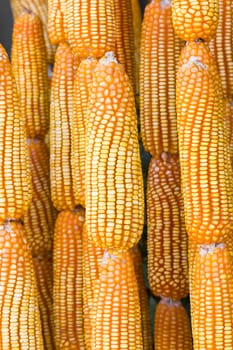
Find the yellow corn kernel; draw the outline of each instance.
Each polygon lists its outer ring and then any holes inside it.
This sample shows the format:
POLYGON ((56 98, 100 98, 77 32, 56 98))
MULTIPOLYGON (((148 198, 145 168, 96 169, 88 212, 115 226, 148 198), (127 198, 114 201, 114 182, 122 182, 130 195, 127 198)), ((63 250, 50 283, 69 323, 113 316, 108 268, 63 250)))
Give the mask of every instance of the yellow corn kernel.
POLYGON ((79 209, 74 211, 67 210, 60 212, 56 221, 54 243, 54 287, 53 291, 54 307, 55 338, 56 348, 66 350, 75 350, 77 349, 84 350, 83 314, 82 301, 83 290, 82 267, 82 228, 85 218, 85 214, 83 209, 79 209))
POLYGON ((21 223, 13 222, 7 222, 0 226, 0 311, 0 348, 3 350, 15 349, 13 350, 29 349, 44 350, 38 302, 38 297, 32 259, 31 254, 24 237, 25 234, 21 223))
POLYGON ((137 282, 132 259, 129 251, 121 253, 120 251, 115 252, 105 251, 104 255, 101 262, 99 270, 99 278, 96 282, 93 305, 93 318, 92 341, 92 350, 99 350, 108 349, 115 350, 123 349, 132 350, 143 350, 142 337, 140 306, 137 282))
POLYGON ((192 288, 190 289, 191 299, 192 331, 193 329, 194 350, 220 350, 218 349, 231 350, 233 347, 233 335, 232 331, 233 325, 232 309, 233 301, 233 282, 232 278, 233 272, 233 261, 224 243, 215 243, 207 245, 198 245, 195 252, 194 257, 195 261, 191 270, 192 288))
POLYGON ((40 136, 43 137, 47 133, 49 126, 49 99, 48 82, 46 56, 46 50, 43 35, 42 24, 38 16, 28 12, 25 12, 15 20, 12 41, 12 68, 16 81, 19 95, 21 114, 25 121, 26 131, 26 136, 32 138, 40 136))
POLYGON ((189 291, 188 286, 188 258, 187 235, 185 228, 184 217, 184 208, 180 185, 180 166, 178 156, 163 152, 160 158, 156 159, 152 158, 149 168, 147 191, 147 214, 148 236, 148 274, 151 291, 156 295, 167 297, 176 300, 186 297, 189 291))
POLYGON ((163 1, 156 0, 150 2, 145 9, 144 17, 142 25, 141 44, 140 81, 140 116, 142 141, 146 151, 151 153, 153 157, 160 156, 161 152, 178 153, 178 143, 176 114, 175 95, 175 80, 180 50, 180 39, 176 36, 172 25, 170 1, 163 0, 163 1))
POLYGON ((220 79, 215 62, 207 46, 202 42, 194 42, 186 45, 182 51, 177 80, 177 112, 182 188, 184 198, 185 220, 186 227, 189 237, 198 243, 209 243, 220 242, 228 236, 232 234, 233 224, 233 178, 230 157, 230 153, 225 121, 225 108, 220 79))
POLYGON ((49 0, 48 3, 48 31, 50 42, 53 44, 59 44, 59 43, 67 40, 67 30, 65 22, 65 18, 66 0, 49 0))
POLYGON ((73 87, 76 70, 77 70, 78 62, 67 43, 61 43, 58 48, 56 53, 55 62, 52 79, 51 102, 50 109, 50 168, 51 190, 52 198, 54 206, 59 210, 68 209, 72 209, 75 207, 75 203, 73 191, 73 183, 71 169, 71 124, 73 93, 73 87))
POLYGON ((182 305, 180 301, 174 301, 168 298, 162 298, 156 308, 155 313, 154 331, 155 344, 154 350, 192 350, 192 339, 191 334, 190 323, 186 311, 182 305))
POLYGON ((20 114, 18 97, 16 89, 16 84, 12 72, 10 63, 7 55, 3 47, 0 44, 0 146, 1 171, 0 178, 0 222, 2 222, 6 219, 17 219, 22 218, 28 209, 31 199, 31 179, 29 171, 29 165, 28 152, 27 148, 24 121, 20 114))
POLYGON ((101 248, 128 249, 137 243, 140 238, 144 222, 144 203, 143 182, 139 150, 137 128, 137 120, 133 92, 123 66, 118 63, 112 53, 108 53, 104 58, 100 60, 94 72, 87 117, 87 137, 85 182, 86 188, 86 217, 87 229, 92 240, 101 248))
POLYGON ((66 0, 66 10, 65 19, 67 26, 68 40, 72 48, 81 58, 94 57, 102 57, 107 51, 114 50, 115 44, 115 33, 114 4, 113 0, 92 0, 86 1, 66 0))
POLYGON ((75 204, 85 207, 85 169, 86 147, 86 131, 88 102, 89 96, 92 80, 93 73, 98 61, 93 58, 88 58, 83 60, 82 60, 77 70, 77 71, 74 83, 73 94, 73 109, 71 121, 71 162, 72 168, 73 188, 75 199, 75 204))
POLYGON ((218 24, 219 13, 218 0, 172 0, 172 15, 173 25, 176 32, 178 36, 182 39, 186 41, 192 41, 196 39, 202 39, 208 41, 215 35, 218 24))

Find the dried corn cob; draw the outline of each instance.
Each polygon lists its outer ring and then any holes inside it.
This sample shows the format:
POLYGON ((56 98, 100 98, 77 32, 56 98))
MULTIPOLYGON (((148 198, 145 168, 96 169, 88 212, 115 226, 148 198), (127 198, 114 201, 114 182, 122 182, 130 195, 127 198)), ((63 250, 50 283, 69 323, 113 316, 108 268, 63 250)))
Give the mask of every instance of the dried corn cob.
POLYGON ((186 312, 180 301, 174 301, 168 298, 162 298, 156 308, 155 315, 155 322, 154 326, 155 332, 155 350, 192 350, 192 339, 191 334, 190 323, 186 312))
POLYGON ((173 25, 176 32, 178 36, 182 39, 186 41, 192 41, 196 39, 202 39, 208 41, 215 35, 218 24, 219 12, 218 0, 199 0, 195 1, 189 0, 172 0, 172 15, 173 25))
POLYGON ((41 319, 42 331, 44 342, 44 350, 50 350, 55 348, 54 339, 54 331, 53 308, 53 268, 52 259, 50 254, 44 254, 33 258, 33 261, 36 278, 38 294, 39 306, 40 313, 41 319))
POLYGON ((82 287, 82 228, 85 214, 83 208, 75 211, 66 210, 59 213, 56 223, 55 229, 54 246, 54 289, 53 293, 54 297, 54 310, 55 336, 56 348, 66 350, 79 349, 81 350, 85 349, 84 343, 83 324, 82 297, 83 292, 82 287))
POLYGON ((50 196, 49 167, 49 152, 47 146, 42 140, 28 139, 28 144, 30 159, 30 164, 32 176, 32 201, 30 204, 29 209, 24 217, 24 224, 27 240, 33 255, 36 256, 52 250, 53 237, 54 225, 56 217, 56 211, 52 204, 50 196))
POLYGON ((75 206, 73 191, 73 186, 71 170, 71 122, 74 79, 78 63, 78 62, 67 43, 61 43, 58 48, 56 53, 54 71, 53 70, 50 112, 50 168, 51 188, 52 198, 54 205, 58 210, 67 209, 73 209, 75 206))
POLYGON ((73 188, 75 199, 76 205, 80 205, 85 206, 85 168, 86 146, 86 134, 87 114, 89 94, 91 86, 93 73, 98 61, 93 58, 86 58, 88 59, 82 60, 77 70, 76 77, 74 82, 73 97, 73 111, 71 121, 71 141, 71 160, 72 168, 73 188))
POLYGON ((41 328, 40 317, 37 296, 37 291, 31 254, 24 237, 24 232, 21 224, 14 222, 8 222, 0 227, 0 305, 0 348, 3 350, 15 349, 14 350, 28 349, 44 350, 41 328))
POLYGON ((233 50, 232 46, 233 42, 233 8, 231 0, 219 0, 219 21, 217 29, 216 34, 209 44, 211 50, 214 54, 216 58, 217 64, 220 74, 223 86, 223 91, 226 97, 233 101, 233 50))
POLYGON ((228 235, 232 235, 233 221, 233 195, 232 172, 228 139, 225 126, 225 109, 220 81, 215 62, 207 46, 201 42, 194 42, 189 44, 183 49, 177 79, 177 113, 179 137, 179 143, 182 183, 184 199, 186 228, 191 239, 199 243, 221 242, 228 235))
POLYGON ((178 141, 176 119, 175 90, 175 78, 180 50, 180 40, 175 34, 172 24, 171 13, 171 5, 170 1, 162 0, 155 0, 149 3, 145 10, 142 28, 141 54, 140 71, 140 115, 142 139, 145 150, 151 153, 153 157, 158 156, 163 152, 178 153, 178 141))
POLYGON ((67 26, 68 40, 72 48, 81 58, 94 57, 102 57, 108 50, 114 50, 115 44, 115 30, 114 7, 113 0, 94 0, 84 1, 66 0, 66 8, 65 19, 67 26))
POLYGON ((226 114, 226 126, 228 137, 229 146, 230 150, 230 156, 232 160, 233 158, 233 102, 229 102, 229 100, 225 100, 226 114))
POLYGON ((232 279, 233 269, 233 260, 224 244, 216 243, 217 244, 202 245, 198 246, 195 253, 195 261, 191 273, 191 277, 193 281, 191 291, 191 302, 192 322, 194 345, 194 350, 220 350, 218 349, 231 350, 233 347, 233 332, 232 334, 233 322, 232 308, 233 300, 233 283, 232 279))
POLYGON ((43 35, 42 24, 38 16, 27 12, 25 12, 15 20, 12 41, 12 67, 14 75, 16 79, 20 102, 21 114, 25 121, 27 137, 34 138, 34 137, 43 136, 47 133, 49 126, 49 105, 48 82, 46 56, 46 50, 43 35))
POLYGON ((6 218, 15 219, 22 218, 28 209, 29 204, 31 200, 31 181, 29 171, 28 156, 24 123, 19 110, 19 103, 16 88, 16 84, 12 72, 9 60, 4 48, 0 44, 0 130, 0 156, 2 167, 1 166, 0 185, 0 222, 3 222, 6 218))
POLYGON ((112 53, 108 53, 98 64, 93 75, 93 80, 87 117, 87 142, 85 182, 86 188, 86 217, 87 229, 91 238, 97 246, 104 248, 127 249, 136 244, 140 238, 142 231, 144 219, 143 182, 139 151, 137 129, 137 121, 132 88, 122 66, 118 64, 112 53))
POLYGON ((188 292, 188 262, 187 239, 183 214, 183 203, 180 186, 180 168, 178 156, 163 152, 160 158, 156 159, 152 158, 149 168, 147 192, 148 248, 148 272, 150 287, 153 293, 158 296, 162 296, 178 300, 187 296, 188 292))
POLYGON ((106 251, 101 262, 99 273, 99 278, 96 284, 93 306, 93 315, 92 350, 99 350, 108 349, 115 350, 124 349, 131 350, 135 349, 139 350, 143 349, 142 339, 141 320, 139 299, 137 283, 133 263, 130 252, 112 252, 106 251))
POLYGON ((36 15, 40 18, 43 24, 43 26, 44 38, 47 50, 47 60, 49 63, 53 63, 54 59, 55 47, 51 45, 50 41, 49 41, 47 29, 48 15, 48 1, 46 0, 10 0, 10 2, 15 21, 17 17, 20 16, 25 9, 30 11, 36 15))
POLYGON ((67 40, 67 30, 66 25, 64 20, 65 18, 66 0, 49 0, 48 3, 48 31, 50 42, 53 44, 59 44, 59 43, 67 40))

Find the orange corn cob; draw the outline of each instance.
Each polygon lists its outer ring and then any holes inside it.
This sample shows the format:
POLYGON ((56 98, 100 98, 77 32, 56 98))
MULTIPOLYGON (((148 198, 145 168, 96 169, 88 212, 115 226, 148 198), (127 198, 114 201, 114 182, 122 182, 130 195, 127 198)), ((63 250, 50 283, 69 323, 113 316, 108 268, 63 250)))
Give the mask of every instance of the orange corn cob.
POLYGON ((50 254, 44 254, 33 258, 33 262, 35 271, 37 286, 38 293, 39 307, 41 317, 42 331, 44 342, 44 349, 46 350, 55 349, 54 338, 54 331, 53 308, 53 268, 52 259, 50 254))
POLYGON ((175 96, 175 78, 180 50, 180 40, 175 34, 172 24, 171 13, 171 5, 169 1, 154 0, 149 3, 145 10, 142 28, 140 75, 140 110, 141 132, 144 148, 154 156, 159 156, 161 152, 178 153, 178 143, 176 113, 175 96))
POLYGON ((46 56, 46 50, 43 35, 42 24, 38 16, 31 13, 25 12, 15 20, 12 41, 12 68, 16 81, 19 94, 20 104, 22 117, 25 119, 26 131, 27 136, 31 138, 39 136, 45 136, 49 127, 49 105, 48 82, 46 56))
POLYGON ((218 349, 231 350, 233 347, 233 332, 232 334, 233 322, 232 308, 233 302, 233 282, 232 278, 233 270, 233 260, 224 244, 216 243, 217 244, 202 245, 197 247, 195 254, 195 261, 191 273, 191 277, 193 281, 191 291, 191 306, 192 322, 194 346, 194 350, 220 350, 218 349))
POLYGON ((140 304, 141 314, 142 327, 143 345, 143 350, 151 350, 152 348, 151 326, 150 326, 149 303, 148 293, 147 292, 143 274, 142 261, 142 259, 140 251, 138 247, 139 246, 134 246, 131 250, 132 260, 133 258, 135 272, 138 286, 140 304))
POLYGON ((233 101, 233 46, 232 48, 233 40, 233 8, 231 0, 219 0, 219 21, 215 37, 210 42, 210 49, 214 54, 216 58, 217 64, 221 78, 223 86, 223 91, 226 97, 233 101))
POLYGON ((135 92, 136 81, 135 80, 135 68, 134 45, 134 38, 133 17, 131 0, 114 0, 115 27, 116 45, 115 51, 118 61, 123 65, 130 80, 132 86, 135 92))
POLYGON ((73 186, 71 170, 71 120, 72 110, 73 88, 74 79, 78 63, 69 46, 65 43, 61 43, 58 48, 56 53, 54 70, 52 80, 51 103, 50 110, 50 168, 51 188, 52 198, 54 205, 58 210, 67 209, 73 209, 75 205, 73 190, 73 186))
POLYGON ((48 31, 50 42, 53 44, 59 44, 59 43, 67 40, 67 30, 65 22, 65 18, 66 0, 49 0, 48 3, 48 31))
POLYGON ((66 210, 59 213, 56 223, 55 229, 54 246, 54 288, 53 292, 54 300, 54 310, 55 336, 56 348, 66 350, 78 349, 82 350, 85 349, 84 343, 83 324, 82 296, 83 292, 82 287, 82 228, 85 216, 83 208, 75 211, 66 210))
POLYGON ((27 240, 33 255, 36 256, 52 250, 53 237, 54 225, 56 216, 56 212, 51 200, 50 195, 49 168, 49 152, 47 146, 42 140, 28 139, 28 144, 32 177, 32 201, 30 204, 29 209, 24 217, 24 224, 27 240))
POLYGON ((155 345, 154 350, 192 350, 192 339, 191 334, 190 323, 186 312, 180 301, 174 301, 168 298, 162 298, 156 308, 155 315, 155 321, 154 325, 155 335, 155 345))
POLYGON ((84 1, 66 0, 66 10, 65 19, 67 26, 68 40, 72 48, 81 58, 94 57, 102 57, 108 50, 114 50, 115 44, 115 29, 113 0, 94 0, 84 1))
POLYGON ((230 150, 230 156, 232 160, 233 158, 233 100, 231 103, 229 100, 225 100, 226 112, 226 126, 228 137, 229 146, 230 150))
POLYGON ((0 146, 1 171, 0 178, 0 222, 2 222, 6 219, 21 219, 28 209, 31 198, 31 180, 29 172, 28 156, 25 133, 24 122, 20 114, 18 97, 16 89, 16 84, 12 72, 9 60, 4 48, 0 44, 0 146))
POLYGON ((95 290, 95 286, 99 277, 99 268, 104 252, 104 250, 98 247, 95 247, 89 238, 88 233, 86 229, 86 225, 84 222, 82 235, 83 259, 83 310, 84 326, 84 330, 86 350, 91 350, 92 323, 91 314, 93 306, 93 302, 95 290))
POLYGON ((93 80, 87 117, 87 142, 85 183, 86 187, 86 215, 87 229, 91 238, 97 246, 104 248, 127 249, 136 244, 140 238, 144 222, 144 207, 143 184, 137 133, 137 121, 132 88, 122 66, 118 63, 111 53, 108 53, 98 64, 93 75, 93 80))
POLYGON ((14 222, 8 222, 0 227, 0 305, 0 348, 3 350, 15 349, 13 350, 26 349, 44 350, 41 328, 40 317, 37 296, 37 291, 31 254, 24 237, 24 232, 21 224, 14 222))
POLYGON ((218 24, 219 12, 218 0, 198 0, 194 2, 191 0, 172 0, 172 15, 173 25, 176 32, 178 36, 182 39, 186 41, 192 41, 196 39, 202 39, 208 41, 215 35, 218 24))
POLYGON ((152 158, 149 168, 147 191, 148 249, 148 272, 150 287, 153 293, 158 296, 162 296, 178 300, 187 296, 188 292, 188 262, 187 239, 183 214, 183 203, 180 186, 180 175, 179 160, 177 155, 171 155, 164 152, 159 159, 152 158))
POLYGON ((99 278, 96 284, 94 297, 93 308, 92 350, 99 350, 108 349, 115 350, 124 349, 131 350, 135 349, 139 350, 143 350, 141 323, 140 307, 137 283, 133 263, 130 252, 111 252, 105 251, 100 267, 99 274, 99 278))
POLYGON ((55 46, 52 46, 49 40, 47 28, 48 16, 48 0, 10 0, 10 2, 15 21, 17 17, 21 15, 24 10, 27 10, 33 13, 38 16, 41 20, 43 24, 44 39, 45 41, 47 52, 47 61, 52 64, 54 60, 55 46))
POLYGON ((233 222, 233 193, 232 172, 228 139, 225 126, 225 110, 220 81, 215 62, 207 46, 201 42, 194 42, 189 44, 183 49, 177 79, 177 112, 179 136, 179 143, 182 183, 184 202, 186 227, 190 238, 199 243, 207 243, 220 242, 232 234, 233 222))
POLYGON ((93 72, 96 66, 98 61, 93 58, 86 58, 88 59, 82 60, 77 70, 76 77, 74 82, 73 97, 73 111, 71 121, 71 138, 72 140, 71 145, 72 149, 71 154, 72 174, 73 180, 73 187, 76 205, 81 205, 85 208, 85 168, 86 146, 86 126, 87 122, 86 118, 88 106, 89 93, 91 87, 93 72))

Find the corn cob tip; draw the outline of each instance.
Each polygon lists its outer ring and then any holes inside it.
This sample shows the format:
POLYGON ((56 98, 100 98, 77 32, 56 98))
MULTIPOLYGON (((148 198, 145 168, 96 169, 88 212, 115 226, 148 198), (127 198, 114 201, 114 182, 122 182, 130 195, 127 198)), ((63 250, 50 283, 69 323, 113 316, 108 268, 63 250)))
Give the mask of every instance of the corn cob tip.
POLYGON ((170 298, 166 297, 160 296, 161 297, 160 304, 166 304, 168 307, 175 306, 177 307, 181 305, 181 304, 180 300, 176 300, 176 301, 170 298))
POLYGON ((118 63, 117 58, 115 56, 114 52, 110 51, 104 54, 106 55, 101 59, 101 63, 104 65, 107 65, 112 62, 118 63))
POLYGON ((187 61, 189 62, 184 63, 182 67, 183 68, 190 68, 190 67, 193 63, 199 70, 203 69, 204 70, 208 70, 208 66, 205 64, 201 62, 201 58, 197 56, 190 56, 189 60, 187 61))
POLYGON ((205 255, 214 253, 215 249, 217 249, 218 248, 223 250, 225 248, 225 244, 223 243, 213 243, 209 244, 205 244, 201 245, 200 246, 199 252, 200 256, 205 256, 205 255))

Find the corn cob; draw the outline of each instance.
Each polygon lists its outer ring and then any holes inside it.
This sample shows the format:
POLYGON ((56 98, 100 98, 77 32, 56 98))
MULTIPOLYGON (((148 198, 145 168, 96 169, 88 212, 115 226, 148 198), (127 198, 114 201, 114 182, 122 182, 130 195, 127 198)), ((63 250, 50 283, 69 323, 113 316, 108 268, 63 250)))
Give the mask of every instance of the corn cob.
POLYGON ((43 28, 44 38, 46 46, 47 52, 47 59, 48 63, 53 63, 54 59, 55 50, 55 46, 52 46, 49 40, 47 28, 48 16, 48 1, 46 0, 10 0, 10 2, 14 18, 15 21, 18 16, 20 16, 25 9, 33 13, 38 16, 41 20, 43 24, 43 28))
POLYGON ((67 30, 66 25, 64 20, 65 18, 66 0, 49 0, 48 3, 48 33, 50 41, 53 44, 59 44, 59 43, 67 40, 67 30))
POLYGON ((86 147, 86 126, 87 122, 86 118, 88 106, 89 93, 91 87, 93 72, 96 66, 98 61, 93 58, 86 58, 88 59, 82 60, 77 70, 76 77, 74 82, 73 97, 73 111, 71 121, 71 150, 72 148, 71 155, 72 174, 73 182, 73 188, 75 199, 76 205, 81 205, 85 208, 85 169, 86 147))
POLYGON ((85 349, 84 343, 83 324, 82 297, 83 292, 82 287, 82 228, 84 220, 84 210, 80 209, 75 211, 66 210, 59 213, 56 223, 55 229, 54 246, 54 288, 53 292, 54 300, 54 310, 55 336, 56 348, 66 350, 79 349, 81 350, 85 349))
POLYGON ((232 279, 233 269, 233 261, 224 243, 215 243, 217 244, 202 245, 198 246, 195 253, 195 262, 193 265, 191 273, 192 285, 191 292, 191 302, 192 324, 194 344, 194 350, 220 350, 218 349, 231 350, 233 347, 233 332, 232 334, 233 322, 232 308, 233 300, 233 283, 232 279))
POLYGON ((115 29, 113 0, 94 0, 84 1, 66 0, 65 22, 67 23, 67 30, 68 40, 72 48, 81 58, 94 57, 102 57, 107 51, 114 50, 115 44, 115 29))
POLYGON ((131 253, 134 264, 134 268, 136 276, 138 288, 140 304, 141 314, 142 328, 143 346, 143 350, 151 350, 152 348, 152 340, 150 323, 149 306, 149 300, 146 288, 143 274, 142 263, 142 259, 140 251, 138 246, 134 246, 131 250, 131 253))
POLYGON ((36 284, 31 255, 24 237, 24 232, 21 224, 14 222, 7 222, 0 227, 0 305, 0 346, 1 350, 7 350, 11 349, 18 350, 32 350, 30 349, 40 350, 44 350, 41 328, 39 309, 38 305, 36 284))
POLYGON ((233 9, 231 0, 219 0, 219 21, 217 29, 216 34, 209 44, 211 50, 214 54, 216 58, 217 64, 221 78, 223 86, 223 90, 226 97, 233 101, 233 51, 232 47, 233 41, 232 42, 233 32, 233 9))
POLYGON ((61 43, 58 48, 56 53, 54 71, 53 70, 50 112, 50 167, 51 189, 52 198, 54 206, 59 210, 68 209, 73 209, 75 205, 73 190, 73 184, 71 170, 71 162, 70 158, 71 154, 71 142, 70 138, 71 134, 71 120, 72 110, 73 88, 74 79, 78 63, 78 62, 67 43, 61 43))
POLYGON ((44 342, 44 350, 50 350, 55 348, 54 339, 54 331, 53 308, 53 268, 51 255, 47 253, 33 258, 33 263, 36 277, 38 294, 39 306, 40 313, 41 317, 42 331, 44 342))
POLYGON ((148 272, 150 287, 153 293, 158 296, 162 296, 178 300, 187 296, 188 292, 188 262, 187 237, 183 215, 183 203, 180 186, 180 175, 179 160, 177 155, 173 155, 163 152, 160 158, 156 159, 152 158, 149 168, 147 191, 147 209, 148 231, 148 272))
POLYGON ((220 81, 215 62, 207 46, 201 42, 194 42, 187 45, 182 51, 177 80, 177 113, 179 136, 179 143, 182 185, 184 201, 186 229, 190 238, 198 243, 208 243, 221 242, 232 232, 233 224, 233 195, 232 172, 228 139, 225 126, 225 109, 220 81))
POLYGON ((133 263, 130 252, 115 252, 105 251, 99 270, 99 278, 96 284, 93 305, 93 315, 92 350, 99 350, 108 349, 115 350, 124 349, 131 350, 135 349, 139 350, 143 350, 141 323, 140 307, 137 283, 133 263))
POLYGON ((137 127, 137 121, 132 88, 122 66, 118 64, 112 53, 108 53, 98 64, 93 75, 93 80, 87 117, 87 142, 85 182, 86 188, 86 217, 87 229, 92 240, 101 248, 128 249, 137 243, 141 236, 144 220, 143 182, 138 142, 137 127))
POLYGON ((199 0, 195 1, 189 0, 172 0, 172 15, 173 25, 176 32, 178 36, 182 39, 186 41, 192 41, 196 39, 202 39, 209 42, 215 34, 218 25, 219 11, 218 0, 199 0))
POLYGON ((41 140, 28 139, 28 144, 32 177, 32 201, 30 204, 29 209, 24 217, 24 224, 27 240, 33 255, 36 256, 52 250, 54 225, 56 216, 56 211, 52 204, 50 196, 49 169, 49 152, 45 143, 41 140))
POLYGON ((1 163, 0 188, 0 222, 2 222, 6 219, 21 219, 28 209, 29 204, 31 200, 31 181, 29 171, 28 156, 25 131, 24 122, 20 115, 18 97, 16 89, 16 84, 12 72, 10 63, 7 55, 3 47, 0 44, 0 130, 0 155, 1 163))
POLYGON ((225 101, 226 113, 226 126, 228 137, 229 146, 230 150, 230 156, 232 160, 233 158, 233 103, 226 99, 225 101))
POLYGON ((12 68, 16 81, 19 94, 21 114, 25 121, 27 137, 34 138, 34 137, 43 136, 47 133, 49 126, 49 105, 48 84, 46 54, 46 50, 43 35, 42 24, 38 16, 28 12, 25 12, 15 20, 12 41, 12 68))
POLYGON ((191 334, 190 323, 187 315, 185 310, 180 301, 174 301, 168 298, 162 298, 156 308, 155 315, 155 322, 154 326, 155 332, 155 350, 192 350, 192 339, 191 334))
POLYGON ((175 78, 180 50, 180 40, 175 34, 172 24, 171 13, 171 5, 170 1, 164 1, 154 0, 149 3, 146 8, 142 25, 140 75, 140 114, 142 142, 146 151, 151 153, 153 157, 159 156, 163 151, 173 153, 178 153, 178 141, 176 119, 175 90, 175 78))

